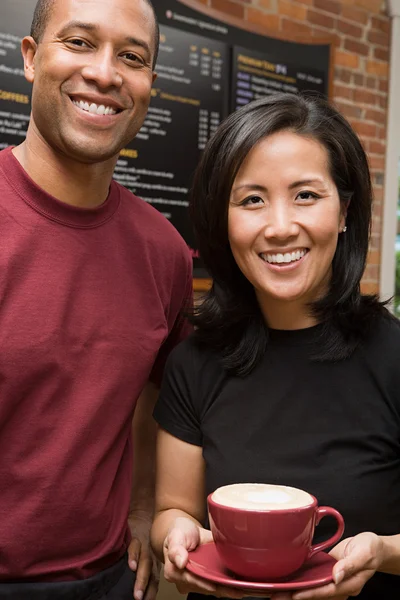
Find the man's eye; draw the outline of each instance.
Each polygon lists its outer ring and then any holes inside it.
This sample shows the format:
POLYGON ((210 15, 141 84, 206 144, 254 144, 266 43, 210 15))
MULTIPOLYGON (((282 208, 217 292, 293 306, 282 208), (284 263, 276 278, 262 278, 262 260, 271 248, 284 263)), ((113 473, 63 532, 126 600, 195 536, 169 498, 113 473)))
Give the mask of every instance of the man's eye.
POLYGON ((88 43, 83 40, 78 38, 75 38, 67 40, 69 44, 79 47, 88 47, 88 43))
POLYGON ((143 60, 137 55, 133 53, 126 53, 122 56, 129 62, 134 63, 139 64, 137 65, 143 64, 143 60))

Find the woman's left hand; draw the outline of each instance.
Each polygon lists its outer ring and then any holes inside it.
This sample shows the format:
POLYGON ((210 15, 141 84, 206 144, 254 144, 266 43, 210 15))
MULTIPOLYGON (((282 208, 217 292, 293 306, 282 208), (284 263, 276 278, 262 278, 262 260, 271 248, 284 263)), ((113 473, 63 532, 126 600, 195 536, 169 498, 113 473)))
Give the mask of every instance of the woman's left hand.
POLYGON ((274 594, 270 599, 275 600, 321 600, 325 599, 336 600, 345 600, 350 596, 357 596, 367 582, 379 568, 383 558, 383 541, 377 534, 366 532, 341 541, 330 553, 338 562, 333 567, 333 582, 322 587, 290 593, 274 594))

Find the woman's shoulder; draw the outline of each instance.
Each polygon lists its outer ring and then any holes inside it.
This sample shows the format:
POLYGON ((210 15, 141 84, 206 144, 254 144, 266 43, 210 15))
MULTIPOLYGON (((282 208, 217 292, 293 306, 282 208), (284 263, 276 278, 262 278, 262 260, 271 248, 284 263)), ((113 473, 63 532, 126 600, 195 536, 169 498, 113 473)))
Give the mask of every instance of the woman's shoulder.
POLYGON ((400 371, 399 367, 400 361, 400 321, 390 313, 387 309, 383 309, 380 314, 373 317, 368 329, 368 333, 364 342, 362 345, 364 353, 375 364, 378 369, 380 364, 386 369, 398 371, 400 377, 400 371))
POLYGON ((204 344, 200 342, 195 330, 183 341, 178 344, 172 351, 168 360, 168 368, 172 367, 177 368, 181 367, 188 370, 209 369, 210 370, 216 369, 221 371, 221 365, 220 358, 217 353, 204 344))
POLYGON ((393 350, 400 349, 400 321, 386 309, 383 309, 381 313, 374 317, 370 330, 371 332, 371 342, 377 344, 385 346, 387 348, 393 347, 393 350))

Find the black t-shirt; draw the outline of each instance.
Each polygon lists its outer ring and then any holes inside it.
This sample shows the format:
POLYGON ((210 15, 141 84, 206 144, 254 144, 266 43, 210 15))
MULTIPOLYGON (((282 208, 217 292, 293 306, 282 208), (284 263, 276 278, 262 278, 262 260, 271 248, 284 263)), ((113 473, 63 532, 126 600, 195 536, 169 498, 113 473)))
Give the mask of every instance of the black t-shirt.
MULTIPOLYGON (((179 345, 169 358, 159 400, 154 415, 161 427, 182 440, 202 447, 206 466, 206 494, 210 493, 220 486, 238 482, 261 482, 286 485, 302 488, 317 497, 319 504, 332 506, 342 513, 346 523, 345 538, 364 531, 372 531, 380 535, 400 534, 400 328, 393 319, 379 318, 370 336, 348 359, 336 362, 316 362, 312 357, 319 342, 321 325, 297 331, 271 330, 269 344, 262 361, 248 376, 241 378, 228 375, 222 367, 218 355, 197 345, 195 334, 179 345)), ((400 600, 400 577, 378 573, 367 584, 359 596, 360 600, 400 600)), ((316 530, 315 540, 327 539, 333 533, 336 523, 325 517, 316 530)))

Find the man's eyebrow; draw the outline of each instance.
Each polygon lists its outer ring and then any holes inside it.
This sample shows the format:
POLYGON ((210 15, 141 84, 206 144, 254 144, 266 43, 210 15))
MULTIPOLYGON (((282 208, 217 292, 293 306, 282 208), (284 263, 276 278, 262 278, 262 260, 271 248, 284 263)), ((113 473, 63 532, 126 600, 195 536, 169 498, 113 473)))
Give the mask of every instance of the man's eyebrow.
MULTIPOLYGON (((57 35, 61 37, 73 29, 81 29, 90 32, 96 32, 100 29, 97 25, 77 20, 74 20, 67 23, 61 30, 57 35)), ((142 47, 150 56, 151 52, 149 45, 145 41, 131 36, 124 37, 124 41, 130 45, 142 47)))

